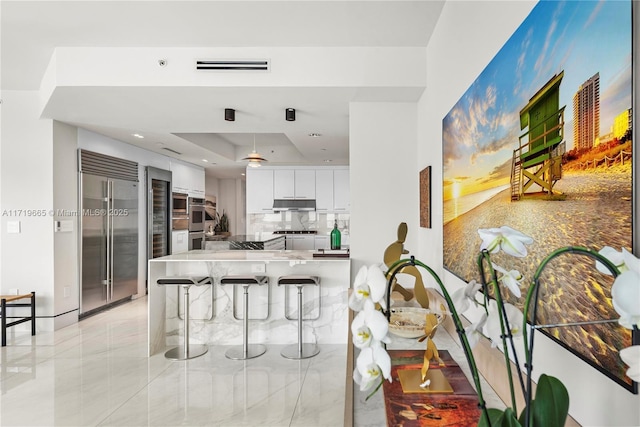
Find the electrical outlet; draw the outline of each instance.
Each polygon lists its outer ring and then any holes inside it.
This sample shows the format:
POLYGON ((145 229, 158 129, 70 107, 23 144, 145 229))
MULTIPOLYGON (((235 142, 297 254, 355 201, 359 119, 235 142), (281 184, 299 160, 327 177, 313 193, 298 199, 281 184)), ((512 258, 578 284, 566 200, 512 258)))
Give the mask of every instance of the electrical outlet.
POLYGON ((13 289, 9 289, 9 295, 19 295, 19 289, 15 288, 11 288, 13 289))
POLYGON ((251 272, 256 273, 264 273, 266 270, 266 268, 265 264, 252 264, 251 268, 251 272))

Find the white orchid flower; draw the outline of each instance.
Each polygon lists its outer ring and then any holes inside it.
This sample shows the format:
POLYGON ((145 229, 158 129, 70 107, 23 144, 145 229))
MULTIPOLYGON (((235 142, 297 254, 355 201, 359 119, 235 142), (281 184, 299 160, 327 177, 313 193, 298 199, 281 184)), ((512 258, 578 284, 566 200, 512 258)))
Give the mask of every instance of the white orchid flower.
POLYGON ((391 383, 391 361, 389 356, 382 346, 374 346, 362 349, 356 361, 356 368, 354 369, 353 378, 356 383, 360 385, 360 391, 368 390, 379 378, 387 378, 391 383))
POLYGON ((455 291, 452 295, 452 301, 458 313, 462 313, 466 311, 470 306, 470 301, 476 303, 475 296, 480 289, 482 285, 474 280, 471 280, 464 288, 460 288, 455 291))
POLYGON ((640 260, 624 249, 623 248, 622 253, 624 259, 624 263, 628 269, 615 278, 611 291, 614 309, 621 315, 620 324, 630 329, 635 325, 640 324, 640 260))
POLYGON ((516 270, 512 270, 508 271, 494 263, 492 263, 493 268, 503 274, 498 280, 502 281, 505 286, 511 291, 513 295, 520 299, 521 293, 520 287, 522 282, 524 278, 520 272, 516 270))
POLYGON ((354 289, 349 299, 349 307, 355 311, 362 311, 367 304, 373 306, 378 302, 383 308, 387 308, 384 299, 387 286, 387 281, 384 274, 378 265, 372 265, 368 267, 364 266, 357 273, 353 287, 354 289))
POLYGON ((614 310, 621 316, 618 320, 618 323, 625 328, 629 329, 633 329, 633 325, 640 325, 640 316, 634 316, 627 313, 622 309, 618 305, 615 299, 612 300, 614 310))
POLYGON ((629 368, 626 372, 626 375, 633 380, 640 383, 640 345, 635 345, 622 349, 619 353, 621 358, 625 364, 629 366, 629 368))
MULTIPOLYGON (((491 300, 489 309, 489 313, 486 324, 487 336, 492 340, 492 347, 497 347, 502 341, 502 331, 501 331, 499 314, 497 305, 494 300, 491 300)), ((524 317, 522 312, 517 308, 511 304, 505 302, 504 306, 510 329, 510 333, 514 338, 517 337, 522 336, 522 328, 524 317)))
MULTIPOLYGON (((621 273, 628 270, 627 266, 625 264, 623 251, 627 249, 622 248, 624 250, 619 252, 613 248, 609 246, 604 246, 598 253, 606 258, 614 264, 618 269, 621 273)), ((596 260, 596 266, 597 270, 603 273, 608 275, 612 275, 611 271, 600 262, 596 260)))
POLYGON ((353 343, 356 347, 360 349, 374 345, 381 342, 389 343, 391 339, 387 336, 388 330, 388 322, 385 316, 379 311, 374 309, 372 305, 367 305, 363 311, 359 312, 352 322, 351 327, 353 343))
POLYGON ((490 253, 496 253, 501 249, 508 254, 517 257, 524 257, 528 254, 525 246, 534 242, 533 238, 522 233, 508 226, 503 226, 499 228, 479 229, 478 232, 482 240, 480 250, 486 250, 490 253))
POLYGON ((467 340, 469 344, 470 348, 474 348, 475 346, 483 335, 482 331, 485 324, 488 318, 485 312, 481 317, 478 322, 472 324, 466 327, 464 331, 467 337, 467 340))

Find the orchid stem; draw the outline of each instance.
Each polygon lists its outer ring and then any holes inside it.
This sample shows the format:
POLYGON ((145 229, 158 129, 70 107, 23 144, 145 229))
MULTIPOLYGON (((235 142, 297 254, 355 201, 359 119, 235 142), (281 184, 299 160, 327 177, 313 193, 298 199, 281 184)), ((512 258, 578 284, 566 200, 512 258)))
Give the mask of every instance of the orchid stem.
POLYGON ((497 305, 502 337, 502 344, 510 390, 513 411, 518 414, 514 389, 511 362, 507 343, 507 339, 511 346, 517 373, 523 395, 526 390, 515 347, 511 333, 511 329, 504 305, 496 273, 491 263, 490 254, 486 251, 482 251, 480 255, 481 258, 478 263, 480 270, 481 277, 485 276, 482 260, 486 260, 489 267, 491 282, 493 286, 497 305))

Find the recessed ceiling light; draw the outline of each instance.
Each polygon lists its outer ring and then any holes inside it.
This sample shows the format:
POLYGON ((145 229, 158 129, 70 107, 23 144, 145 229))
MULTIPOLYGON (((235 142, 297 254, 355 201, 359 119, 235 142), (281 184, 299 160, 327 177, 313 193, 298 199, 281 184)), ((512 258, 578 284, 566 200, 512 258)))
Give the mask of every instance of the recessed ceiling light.
POLYGON ((208 160, 206 159, 202 159, 203 162, 207 162, 208 164, 208 160))
POLYGON ((241 173, 241 176, 245 176, 245 173, 241 173))
POLYGON ((133 133, 135 134, 133 134, 131 135, 137 138, 142 139, 145 137, 142 135, 137 133, 133 133))
POLYGON ((315 138, 321 137, 321 134, 319 133, 309 133, 308 136, 315 138))

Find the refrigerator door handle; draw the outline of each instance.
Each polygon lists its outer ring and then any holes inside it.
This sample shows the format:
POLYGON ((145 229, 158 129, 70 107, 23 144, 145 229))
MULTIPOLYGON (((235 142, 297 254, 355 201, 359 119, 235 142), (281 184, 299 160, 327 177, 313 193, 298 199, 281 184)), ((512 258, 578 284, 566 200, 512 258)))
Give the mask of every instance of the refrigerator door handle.
POLYGON ((113 267, 112 263, 113 255, 113 229, 109 213, 112 209, 113 195, 113 181, 109 179, 107 182, 107 203, 105 215, 106 215, 107 233, 107 261, 106 265, 107 275, 107 282, 106 295, 108 303, 112 301, 113 291, 113 267))

